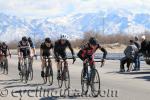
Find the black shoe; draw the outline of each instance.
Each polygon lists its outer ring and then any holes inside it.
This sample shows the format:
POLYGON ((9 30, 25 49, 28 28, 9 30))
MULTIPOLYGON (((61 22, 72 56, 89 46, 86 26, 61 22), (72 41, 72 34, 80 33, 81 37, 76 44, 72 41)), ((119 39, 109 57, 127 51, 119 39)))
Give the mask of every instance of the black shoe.
POLYGON ((137 71, 137 69, 135 68, 131 71, 137 71))
POLYGON ((121 69, 120 72, 125 72, 125 69, 121 69))
POLYGON ((130 72, 129 68, 128 70, 127 68, 127 72, 130 72))
POLYGON ((18 70, 21 71, 21 67, 19 66, 18 65, 18 70))
POLYGON ((18 70, 21 71, 20 63, 18 63, 18 70))
POLYGON ((62 79, 61 78, 60 72, 58 72, 57 77, 58 80, 62 79))
POLYGON ((44 75, 44 71, 41 71, 41 76, 42 78, 46 75, 44 75))

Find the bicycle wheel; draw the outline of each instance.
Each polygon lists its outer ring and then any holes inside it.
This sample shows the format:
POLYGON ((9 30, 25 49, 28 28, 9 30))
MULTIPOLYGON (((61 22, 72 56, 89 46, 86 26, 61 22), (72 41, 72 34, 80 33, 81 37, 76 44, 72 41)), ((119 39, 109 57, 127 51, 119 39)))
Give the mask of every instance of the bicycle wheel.
POLYGON ((57 77, 58 83, 59 88, 61 88, 63 84, 63 80, 62 73, 62 65, 61 63, 60 75, 61 75, 59 80, 57 77))
POLYGON ((30 81, 33 80, 33 71, 32 64, 29 64, 29 79, 30 81))
POLYGON ((97 97, 99 95, 100 91, 100 77, 98 72, 95 68, 95 75, 92 76, 93 73, 91 73, 92 78, 91 83, 92 81, 91 85, 91 89, 92 95, 93 97, 97 97))
POLYGON ((65 71, 67 72, 64 72, 65 77, 64 80, 66 89, 69 89, 70 87, 70 79, 69 70, 65 71))
POLYGON ((47 67, 47 74, 46 72, 48 80, 49 81, 49 85, 52 85, 53 83, 53 71, 51 66, 47 67))
POLYGON ((23 80, 23 65, 20 65, 21 71, 19 73, 20 79, 22 83, 23 80))
POLYGON ((24 77, 25 83, 27 83, 29 79, 29 73, 27 64, 25 64, 25 72, 24 77))
POLYGON ((29 73, 30 72, 26 71, 25 76, 25 83, 27 83, 29 78, 29 73))
POLYGON ((5 74, 8 74, 8 59, 5 60, 5 64, 4 71, 5 69, 5 74))
POLYGON ((29 82, 28 81, 29 75, 28 67, 27 63, 28 65, 27 59, 24 60, 26 60, 24 64, 24 71, 23 69, 24 73, 23 75, 25 83, 29 82))
MULTIPOLYGON (((83 75, 84 71, 84 68, 81 73, 81 83, 82 91, 82 95, 86 95, 88 91, 89 87, 89 82, 88 78, 85 79, 83 75)), ((88 77, 88 72, 87 75, 88 77)))

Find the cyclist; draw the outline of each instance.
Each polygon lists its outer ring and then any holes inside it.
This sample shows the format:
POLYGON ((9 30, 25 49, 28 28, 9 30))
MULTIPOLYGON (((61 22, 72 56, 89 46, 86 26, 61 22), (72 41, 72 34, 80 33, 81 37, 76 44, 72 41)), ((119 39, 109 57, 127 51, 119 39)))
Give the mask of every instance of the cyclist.
MULTIPOLYGON (((8 54, 9 54, 11 59, 11 53, 8 46, 5 42, 2 42, 0 46, 0 50, 1 48, 0 53, 1 51, 0 56, 1 54, 0 61, 2 65, 2 61, 8 60, 7 59, 8 54)), ((8 61, 7 64, 8 66, 8 61)), ((8 69, 7 70, 8 72, 8 69)))
MULTIPOLYGON (((41 73, 41 77, 44 77, 45 72, 44 74, 44 69, 45 65, 44 67, 45 62, 44 57, 49 57, 51 54, 51 50, 53 49, 53 45, 51 40, 49 39, 51 38, 45 38, 45 41, 41 44, 40 49, 40 56, 42 64, 41 65, 42 70, 41 73)), ((51 61, 50 64, 52 64, 51 61)))
POLYGON ((36 51, 35 47, 31 38, 29 36, 28 41, 30 45, 32 54, 33 54, 31 59, 32 65, 33 63, 33 56, 38 57, 36 55, 36 51))
POLYGON ((24 36, 24 38, 23 36, 21 41, 19 41, 18 46, 18 61, 19 59, 18 64, 18 70, 21 71, 21 65, 20 67, 23 57, 30 56, 31 58, 32 54, 29 42, 28 41, 27 37, 24 36))
POLYGON ((64 66, 67 70, 68 65, 67 67, 68 64, 66 60, 67 60, 66 50, 67 46, 70 50, 72 54, 73 61, 77 60, 76 59, 74 55, 74 51, 72 47, 70 42, 69 41, 68 39, 67 41, 67 37, 64 33, 64 35, 61 35, 59 41, 58 39, 55 43, 54 50, 55 60, 57 63, 57 70, 58 72, 57 79, 60 79, 60 70, 61 66, 60 63, 61 65, 60 60, 60 56, 64 61, 64 66))
POLYGON ((92 73, 93 72, 95 68, 94 59, 94 53, 98 50, 96 49, 100 49, 103 53, 103 57, 102 62, 104 64, 106 58, 107 52, 105 48, 104 48, 99 44, 98 44, 97 40, 93 37, 91 37, 86 45, 84 45, 78 53, 77 55, 83 62, 84 69, 83 67, 84 70, 83 75, 84 79, 85 77, 87 72, 87 68, 86 63, 88 59, 91 69, 92 73))
POLYGON ((8 46, 5 42, 2 42, 1 47, 1 51, 5 58, 6 58, 8 53, 9 53, 9 54, 11 58, 11 53, 8 46))

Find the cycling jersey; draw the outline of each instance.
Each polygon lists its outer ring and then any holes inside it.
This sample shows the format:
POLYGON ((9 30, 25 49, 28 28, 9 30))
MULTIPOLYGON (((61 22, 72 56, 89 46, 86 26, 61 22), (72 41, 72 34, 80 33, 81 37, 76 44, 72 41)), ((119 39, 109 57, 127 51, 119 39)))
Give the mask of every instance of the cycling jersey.
POLYGON ((68 47, 71 51, 72 55, 74 55, 74 52, 72 46, 71 48, 71 44, 67 39, 66 42, 63 44, 61 44, 61 40, 59 40, 55 42, 54 50, 54 54, 57 59, 60 55, 62 58, 66 58, 66 48, 68 47))
POLYGON ((42 43, 40 47, 43 51, 42 56, 46 56, 49 57, 51 55, 50 50, 51 49, 53 48, 53 44, 52 43, 50 47, 46 46, 45 42, 43 43, 42 43))
POLYGON ((6 45, 1 45, 1 51, 3 55, 4 53, 4 56, 7 56, 7 50, 9 50, 8 46, 6 45))
POLYGON ((98 44, 97 44, 96 48, 92 49, 94 48, 91 48, 89 43, 87 44, 85 46, 84 45, 82 49, 81 47, 81 49, 78 54, 77 54, 80 59, 84 61, 85 59, 89 59, 91 63, 95 60, 94 59, 93 54, 97 51, 95 50, 100 49, 103 53, 103 59, 105 59, 107 54, 107 53, 106 49, 105 49, 98 44))
POLYGON ((23 53, 24 58, 25 57, 30 55, 30 45, 28 41, 25 42, 21 41, 20 41, 18 45, 18 47, 21 53, 23 53))

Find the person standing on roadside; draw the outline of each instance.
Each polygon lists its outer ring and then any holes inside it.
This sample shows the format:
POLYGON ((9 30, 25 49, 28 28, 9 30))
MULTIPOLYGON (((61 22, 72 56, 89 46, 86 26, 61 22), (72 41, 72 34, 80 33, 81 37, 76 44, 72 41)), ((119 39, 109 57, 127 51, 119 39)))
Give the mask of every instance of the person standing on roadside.
MULTIPOLYGON (((139 52, 135 53, 134 62, 135 62, 135 66, 133 70, 134 71, 139 71, 140 69, 140 55, 137 53, 139 52)), ((139 51, 141 47, 140 42, 138 36, 136 36, 135 39, 134 43, 138 50, 139 51)))

